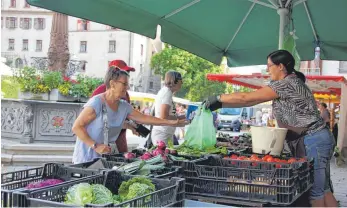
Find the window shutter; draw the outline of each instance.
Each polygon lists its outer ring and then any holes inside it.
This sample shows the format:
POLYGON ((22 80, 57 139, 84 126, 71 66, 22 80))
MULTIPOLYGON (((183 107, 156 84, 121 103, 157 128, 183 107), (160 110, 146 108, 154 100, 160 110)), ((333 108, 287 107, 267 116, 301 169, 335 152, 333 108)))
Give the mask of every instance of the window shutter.
POLYGON ((82 26, 82 22, 79 18, 79 20, 77 20, 77 29, 78 31, 82 30, 81 24, 82 26))
POLYGON ((17 17, 14 17, 15 27, 16 29, 18 26, 17 17))
POLYGON ((6 17, 6 28, 9 28, 10 24, 10 18, 8 17, 6 17))
POLYGON ((38 19, 36 18, 34 18, 34 29, 37 29, 38 21, 38 19))
POLYGON ((25 18, 20 18, 20 26, 19 27, 23 29, 24 19, 25 18))
POLYGON ((32 25, 32 18, 29 18, 29 28, 27 29, 31 29, 32 25))
POLYGON ((47 19, 43 18, 42 17, 43 27, 42 29, 45 29, 46 25, 46 21, 45 20, 47 19))

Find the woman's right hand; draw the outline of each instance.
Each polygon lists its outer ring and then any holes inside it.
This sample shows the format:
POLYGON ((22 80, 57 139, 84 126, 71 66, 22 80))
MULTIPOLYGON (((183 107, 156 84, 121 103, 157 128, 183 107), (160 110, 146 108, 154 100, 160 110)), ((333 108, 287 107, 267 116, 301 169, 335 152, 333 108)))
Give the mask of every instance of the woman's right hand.
POLYGON ((191 122, 187 121, 189 120, 183 119, 178 119, 176 120, 170 120, 171 124, 172 122, 171 126, 178 127, 183 127, 191 122))
POLYGON ((95 151, 99 154, 106 154, 111 152, 111 147, 107 145, 103 144, 98 144, 96 148, 95 147, 95 151))

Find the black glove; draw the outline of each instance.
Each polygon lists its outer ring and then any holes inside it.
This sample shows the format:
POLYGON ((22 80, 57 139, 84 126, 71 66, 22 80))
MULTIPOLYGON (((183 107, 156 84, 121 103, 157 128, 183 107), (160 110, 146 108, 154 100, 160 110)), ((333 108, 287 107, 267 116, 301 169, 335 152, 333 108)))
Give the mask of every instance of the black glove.
POLYGON ((209 110, 214 111, 220 108, 222 108, 222 103, 218 100, 217 96, 212 96, 208 97, 208 98, 204 100, 202 104, 205 105, 206 110, 207 109, 211 109, 209 110))

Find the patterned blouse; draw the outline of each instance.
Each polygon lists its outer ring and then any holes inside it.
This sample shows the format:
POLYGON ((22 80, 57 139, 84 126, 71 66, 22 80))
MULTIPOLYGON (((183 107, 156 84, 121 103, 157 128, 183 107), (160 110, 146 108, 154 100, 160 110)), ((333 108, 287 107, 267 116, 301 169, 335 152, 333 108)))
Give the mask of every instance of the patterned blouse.
POLYGON ((273 106, 273 113, 276 119, 285 124, 292 127, 308 128, 306 134, 312 134, 324 128, 326 125, 319 112, 313 94, 306 84, 299 79, 295 74, 287 75, 283 80, 271 81, 268 86, 276 92, 279 97, 273 101, 272 108, 273 106))

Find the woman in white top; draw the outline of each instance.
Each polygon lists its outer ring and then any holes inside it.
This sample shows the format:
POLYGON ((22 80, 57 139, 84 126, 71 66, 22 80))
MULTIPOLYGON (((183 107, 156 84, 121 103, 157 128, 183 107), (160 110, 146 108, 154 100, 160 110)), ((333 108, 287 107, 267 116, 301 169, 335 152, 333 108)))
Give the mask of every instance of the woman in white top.
MULTIPOLYGON (((176 108, 173 102, 173 94, 180 90, 182 86, 183 82, 182 81, 182 77, 180 73, 175 71, 170 71, 165 74, 164 86, 158 93, 155 100, 154 105, 154 116, 160 118, 170 120, 176 120, 179 118, 185 118, 185 115, 179 116, 176 113, 176 108)), ((176 127, 162 126, 153 126, 152 132, 151 136, 153 145, 156 145, 158 141, 163 141, 167 144, 168 140, 173 138, 175 131, 176 127)))

